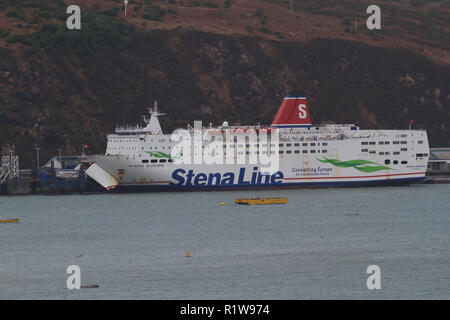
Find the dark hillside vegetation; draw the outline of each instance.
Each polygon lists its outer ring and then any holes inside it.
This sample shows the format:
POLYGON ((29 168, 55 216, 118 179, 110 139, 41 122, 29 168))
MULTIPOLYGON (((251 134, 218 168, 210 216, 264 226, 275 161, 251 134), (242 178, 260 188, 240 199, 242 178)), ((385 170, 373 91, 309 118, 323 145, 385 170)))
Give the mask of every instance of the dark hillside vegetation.
POLYGON ((450 67, 433 63, 425 57, 404 49, 375 47, 362 43, 346 40, 312 39, 306 42, 276 41, 253 36, 215 34, 178 28, 170 30, 142 30, 102 8, 83 13, 83 27, 81 31, 67 31, 64 21, 50 20, 32 32, 9 36, 5 47, 0 49, 0 144, 15 144, 22 159, 22 166, 29 167, 37 145, 42 148, 41 159, 47 159, 61 148, 68 154, 80 154, 82 144, 89 144, 89 153, 103 153, 105 148, 105 134, 112 132, 117 124, 136 124, 140 122, 140 114, 156 100, 166 116, 162 117, 163 128, 167 133, 196 119, 217 125, 226 120, 233 124, 270 124, 285 94, 300 93, 307 95, 314 122, 355 123, 364 128, 407 128, 411 119, 415 120, 415 127, 427 129, 432 146, 448 146, 450 139, 450 67))

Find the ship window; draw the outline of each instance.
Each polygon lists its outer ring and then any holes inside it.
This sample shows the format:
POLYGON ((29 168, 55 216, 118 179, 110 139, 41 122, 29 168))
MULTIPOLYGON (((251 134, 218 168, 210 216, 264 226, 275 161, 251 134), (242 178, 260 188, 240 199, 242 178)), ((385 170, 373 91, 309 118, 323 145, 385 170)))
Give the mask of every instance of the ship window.
POLYGON ((407 148, 401 148, 400 152, 401 151, 407 151, 407 148))
POLYGON ((290 150, 286 151, 287 154, 291 154, 292 152, 293 151, 290 150))
POLYGON ((394 164, 398 164, 398 160, 394 160, 393 163, 394 164))
POLYGON ((173 159, 168 159, 168 162, 172 163, 173 161, 173 159))
POLYGON ((417 156, 415 157, 421 157, 425 156, 421 153, 419 153, 415 155, 417 156))
POLYGON ((158 162, 158 160, 154 159, 153 159, 149 162, 154 163, 158 162))
POLYGON ((399 155, 401 153, 397 151, 392 153, 394 154, 392 155, 399 155))
POLYGON ((294 153, 298 154, 300 151, 299 150, 295 150, 294 153))
POLYGON ((310 143, 310 146, 315 146, 315 143, 310 143))
POLYGON ((399 141, 393 141, 393 144, 399 144, 399 141))
POLYGON ((279 147, 283 147, 283 144, 281 143, 280 142, 279 147))
POLYGON ((423 142, 424 141, 420 140, 419 139, 418 144, 423 144, 423 142))
POLYGON ((147 158, 146 160, 142 160, 142 163, 148 163, 149 161, 147 158))
POLYGON ((428 153, 424 153, 424 157, 428 157, 428 153))
POLYGON ((361 152, 368 152, 368 149, 361 149, 361 152))
POLYGON ((369 145, 373 145, 377 144, 373 141, 369 142, 369 145))
POLYGON ((307 146, 307 143, 302 143, 302 146, 307 146))
POLYGON ((385 155, 390 155, 390 152, 385 152, 385 155))
POLYGON ((162 162, 166 162, 166 159, 160 159, 159 162, 164 163, 162 162))
POLYGON ((294 146, 300 146, 300 144, 298 143, 294 143, 294 146))
POLYGON ((291 143, 287 143, 286 146, 287 147, 291 147, 293 145, 291 143))
POLYGON ((310 153, 315 153, 315 150, 310 150, 310 153))
POLYGON ((389 141, 385 141, 384 143, 385 145, 389 145, 391 143, 389 141))
POLYGON ((381 141, 380 140, 379 145, 383 145, 384 143, 385 142, 381 141))
POLYGON ((384 152, 379 152, 379 155, 384 155, 384 152))
POLYGON ((373 150, 372 150, 368 152, 370 153, 368 154, 375 154, 377 152, 373 150))
POLYGON ((361 145, 368 145, 368 142, 361 142, 361 145))
POLYGON ((329 144, 327 142, 323 142, 322 145, 323 146, 327 146, 329 144))
POLYGON ((322 150, 322 153, 327 153, 327 150, 322 150))
POLYGON ((283 154, 285 152, 281 150, 280 149, 279 154, 283 154))
POLYGON ((401 144, 407 144, 407 141, 401 141, 401 144))
POLYGON ((407 164, 409 162, 405 161, 401 161, 401 164, 407 164))
POLYGON ((386 159, 385 162, 386 165, 390 164, 390 160, 388 159, 386 159))
POLYGON ((307 153, 309 151, 306 150, 302 150, 302 153, 307 153))

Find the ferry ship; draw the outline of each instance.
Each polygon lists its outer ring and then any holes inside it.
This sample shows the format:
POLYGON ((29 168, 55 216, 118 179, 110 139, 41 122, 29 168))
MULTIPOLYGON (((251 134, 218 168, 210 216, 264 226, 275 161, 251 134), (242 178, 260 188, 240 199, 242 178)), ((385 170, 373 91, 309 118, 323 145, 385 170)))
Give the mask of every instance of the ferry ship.
POLYGON ((429 155, 428 137, 425 130, 363 130, 352 124, 312 124, 306 98, 302 96, 285 96, 271 125, 229 126, 225 120, 221 126, 205 128, 194 120, 194 127, 188 126, 185 132, 194 142, 200 140, 202 147, 194 149, 193 159, 212 151, 209 145, 216 141, 216 147, 226 147, 220 157, 240 161, 218 163, 190 162, 179 162, 184 156, 173 134, 163 133, 158 118, 164 114, 159 113, 156 106, 150 110, 150 117, 144 117, 145 125, 141 126, 117 128, 114 134, 107 135, 106 154, 85 158, 89 165, 85 173, 111 192, 136 191, 270 189, 324 187, 347 187, 407 184, 424 179, 429 155), (261 135, 257 137, 257 141, 241 140, 238 135, 248 131, 259 133, 265 131, 269 137, 276 132, 276 139, 261 141, 261 135), (260 162, 263 156, 277 160, 277 167, 271 171, 260 162), (248 161, 255 155, 262 157, 256 161, 248 161), (203 138, 209 133, 217 138, 210 139, 203 138), (225 134, 235 138, 226 140, 225 134))

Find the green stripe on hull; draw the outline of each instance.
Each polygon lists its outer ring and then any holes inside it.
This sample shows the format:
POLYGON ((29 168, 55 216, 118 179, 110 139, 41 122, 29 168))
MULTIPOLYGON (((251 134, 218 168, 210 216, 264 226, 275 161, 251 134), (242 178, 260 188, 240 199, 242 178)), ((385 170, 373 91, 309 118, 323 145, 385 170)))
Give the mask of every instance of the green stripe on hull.
POLYGON ((147 153, 153 157, 160 159, 159 158, 176 159, 180 159, 177 157, 173 157, 170 155, 163 152, 157 151, 152 152, 146 151, 146 153, 147 153))
POLYGON ((367 173, 375 172, 383 170, 395 170, 391 168, 386 166, 382 166, 377 163, 366 160, 358 160, 341 161, 337 159, 329 159, 325 157, 324 158, 324 159, 315 158, 319 161, 323 163, 329 163, 335 166, 343 168, 354 168, 362 172, 367 173), (374 165, 376 166, 367 166, 370 164, 374 165))

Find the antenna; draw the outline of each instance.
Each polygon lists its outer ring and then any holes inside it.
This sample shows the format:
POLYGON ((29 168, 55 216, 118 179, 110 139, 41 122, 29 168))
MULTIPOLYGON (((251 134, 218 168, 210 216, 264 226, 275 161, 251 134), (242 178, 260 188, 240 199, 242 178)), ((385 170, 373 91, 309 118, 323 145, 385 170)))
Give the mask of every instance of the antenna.
POLYGON ((127 10, 128 0, 124 0, 124 5, 125 17, 127 14, 127 10))
POLYGON ((155 115, 157 116, 161 115, 165 115, 165 113, 159 113, 158 110, 158 105, 156 99, 154 103, 154 108, 152 109, 153 108, 148 108, 151 115, 155 115))

